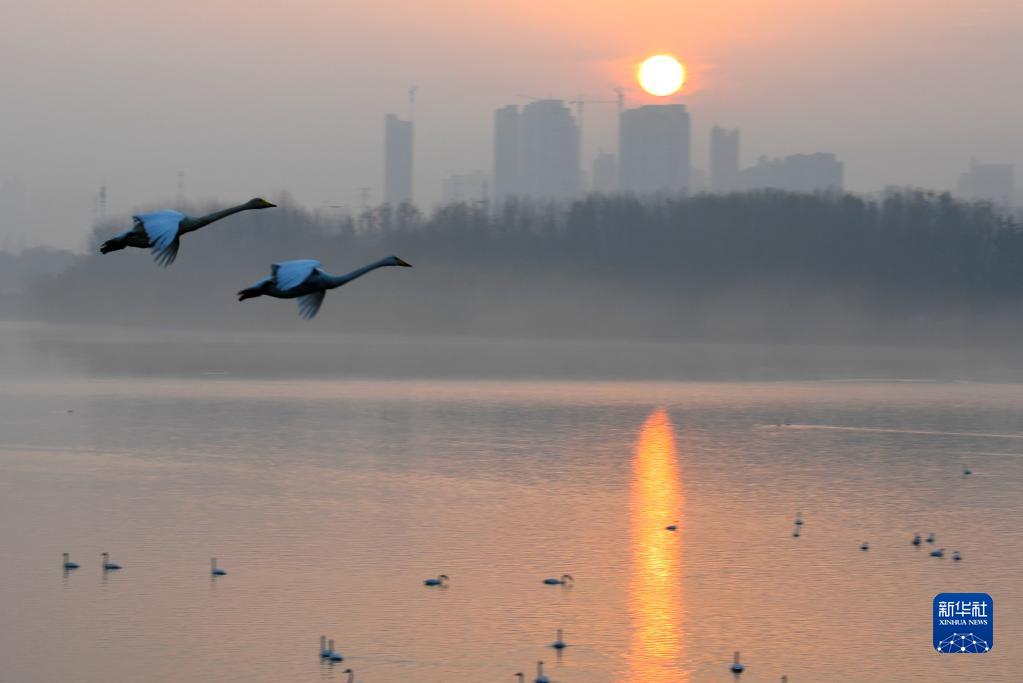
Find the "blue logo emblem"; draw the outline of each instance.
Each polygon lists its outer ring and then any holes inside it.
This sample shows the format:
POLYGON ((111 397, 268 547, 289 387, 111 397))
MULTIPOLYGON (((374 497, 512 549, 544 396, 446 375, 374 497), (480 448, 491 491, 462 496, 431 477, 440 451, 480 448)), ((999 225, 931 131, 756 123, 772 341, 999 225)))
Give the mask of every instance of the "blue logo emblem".
POLYGON ((988 652, 993 646, 993 599, 987 593, 940 593, 933 598, 933 646, 937 652, 945 654, 980 654, 988 652))

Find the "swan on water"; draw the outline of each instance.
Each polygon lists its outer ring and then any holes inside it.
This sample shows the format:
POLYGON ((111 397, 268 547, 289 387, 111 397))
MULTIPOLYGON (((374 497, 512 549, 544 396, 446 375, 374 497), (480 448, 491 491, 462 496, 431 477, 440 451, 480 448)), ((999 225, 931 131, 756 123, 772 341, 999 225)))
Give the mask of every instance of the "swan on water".
POLYGON ((167 267, 174 262, 178 251, 181 236, 241 211, 271 208, 277 206, 261 198, 254 198, 246 203, 202 216, 191 217, 174 210, 164 210, 140 214, 133 216, 134 224, 132 228, 113 237, 102 244, 100 252, 104 254, 130 247, 151 249, 155 261, 161 266, 167 267))
POLYGON ((931 551, 930 556, 937 557, 941 558, 944 557, 944 548, 940 548, 935 550, 931 551))
POLYGON ((79 568, 79 566, 77 563, 70 561, 69 553, 62 553, 63 560, 62 564, 63 568, 67 570, 71 570, 79 568))
POLYGON ((334 645, 335 641, 331 639, 328 644, 329 654, 327 655, 327 659, 332 662, 338 662, 343 661, 343 657, 341 653, 334 649, 334 645))
POLYGON ((101 554, 102 560, 102 568, 106 571, 119 570, 123 567, 115 563, 109 561, 109 553, 104 552, 101 554))
POLYGON ((425 586, 445 586, 449 580, 448 576, 444 574, 440 574, 437 578, 433 578, 425 579, 423 582, 425 586))
POLYGON ((566 644, 563 639, 563 629, 558 628, 557 631, 556 640, 550 646, 558 650, 566 648, 566 644))
POLYGON ((409 263, 396 256, 389 256, 346 274, 338 276, 332 275, 320 269, 321 262, 311 259, 294 260, 272 264, 270 277, 264 278, 251 286, 238 292, 238 301, 264 296, 282 299, 297 299, 301 318, 310 319, 316 316, 325 297, 326 291, 339 287, 375 269, 388 266, 411 267, 409 263))
POLYGON ((921 536, 919 532, 916 532, 912 540, 912 544, 915 546, 919 546, 921 543, 921 536))
POLYGON ((329 657, 332 651, 327 647, 326 636, 321 634, 320 639, 320 657, 325 659, 329 657))
POLYGON ((951 558, 955 561, 960 561, 961 559, 961 555, 959 551, 955 550, 951 558))
POLYGON ((545 578, 543 581, 544 584, 549 585, 574 585, 574 579, 571 575, 567 574, 563 574, 560 578, 545 578))
POLYGON ((550 680, 543 672, 544 661, 537 661, 537 675, 533 683, 550 683, 550 680))
POLYGON ((222 576, 227 574, 226 570, 222 569, 217 566, 216 558, 214 556, 211 560, 211 574, 215 576, 222 576))
POLYGON ((740 663, 740 655, 739 651, 735 651, 733 659, 733 663, 730 667, 730 669, 733 673, 738 674, 743 672, 745 668, 743 664, 740 663))

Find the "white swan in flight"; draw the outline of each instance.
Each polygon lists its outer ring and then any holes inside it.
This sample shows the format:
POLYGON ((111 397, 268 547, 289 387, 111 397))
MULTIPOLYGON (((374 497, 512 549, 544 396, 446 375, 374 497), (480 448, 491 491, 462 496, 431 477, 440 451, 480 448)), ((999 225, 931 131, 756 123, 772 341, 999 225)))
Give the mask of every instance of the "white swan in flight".
POLYGON ((272 275, 237 293, 239 301, 262 296, 267 296, 283 299, 297 298, 301 317, 310 319, 316 316, 327 291, 341 286, 377 268, 389 266, 412 267, 409 263, 396 256, 388 256, 344 275, 334 276, 320 269, 321 262, 310 259, 295 260, 272 264, 272 275))
POLYGON ((209 224, 241 211, 271 208, 277 206, 261 198, 254 198, 246 203, 198 217, 191 217, 174 210, 162 210, 133 216, 134 224, 132 228, 115 236, 103 243, 99 251, 104 254, 130 247, 145 248, 151 249, 155 261, 161 266, 169 266, 175 259, 178 251, 181 235, 195 231, 209 224))

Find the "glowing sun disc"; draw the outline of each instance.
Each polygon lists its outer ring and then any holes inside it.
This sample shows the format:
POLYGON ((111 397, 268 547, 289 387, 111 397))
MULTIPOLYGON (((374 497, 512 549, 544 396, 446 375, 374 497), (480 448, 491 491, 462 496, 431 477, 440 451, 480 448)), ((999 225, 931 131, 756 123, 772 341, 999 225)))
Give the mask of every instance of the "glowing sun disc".
POLYGON ((656 55, 645 60, 639 68, 638 79, 641 86, 648 93, 657 96, 666 96, 676 93, 682 86, 685 80, 685 71, 681 63, 671 55, 656 55))

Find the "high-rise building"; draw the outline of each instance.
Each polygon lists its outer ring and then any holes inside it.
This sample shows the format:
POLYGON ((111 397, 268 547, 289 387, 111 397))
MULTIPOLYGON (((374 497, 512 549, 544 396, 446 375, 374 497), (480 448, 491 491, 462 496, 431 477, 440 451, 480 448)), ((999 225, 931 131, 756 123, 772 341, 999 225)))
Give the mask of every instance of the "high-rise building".
POLYGON ((385 119, 385 144, 384 201, 389 204, 401 204, 413 201, 413 183, 412 179, 413 159, 413 122, 399 119, 395 114, 386 114, 385 119))
POLYGON ((970 169, 959 177, 958 194, 965 198, 986 201, 1005 206, 1012 206, 1014 199, 1015 181, 1014 164, 981 164, 971 161, 970 169))
POLYGON ((601 150, 595 158, 592 167, 592 191, 607 194, 616 192, 618 188, 617 165, 616 156, 601 150))
POLYGON ((799 154, 778 158, 761 157, 756 165, 742 170, 739 174, 739 189, 756 189, 771 188, 794 192, 841 192, 844 184, 844 166, 833 153, 815 153, 813 154, 799 154))
POLYGON ((740 136, 739 129, 726 129, 715 125, 710 132, 710 190, 716 193, 727 193, 738 190, 740 163, 740 136))
POLYGON ((648 105, 622 112, 620 120, 619 163, 620 190, 643 194, 660 193, 676 194, 687 192, 689 188, 690 158, 690 117, 684 104, 648 105))
POLYGON ((493 190, 495 201, 500 202, 521 192, 520 180, 521 172, 520 113, 518 105, 509 105, 496 110, 494 114, 493 190))
POLYGON ((558 199, 573 198, 581 190, 579 132, 576 122, 568 107, 560 100, 536 100, 523 107, 520 120, 521 156, 520 176, 522 193, 535 197, 558 199))

